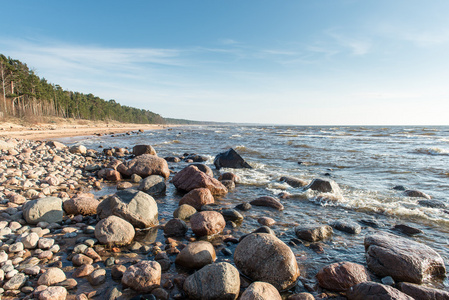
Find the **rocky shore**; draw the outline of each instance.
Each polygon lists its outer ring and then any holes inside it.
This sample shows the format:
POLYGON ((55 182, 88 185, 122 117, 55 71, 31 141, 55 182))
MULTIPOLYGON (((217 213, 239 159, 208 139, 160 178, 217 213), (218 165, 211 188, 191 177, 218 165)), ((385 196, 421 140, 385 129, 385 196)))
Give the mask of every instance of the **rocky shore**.
MULTIPOLYGON (((274 211, 285 210, 283 203, 296 196, 284 193, 277 198, 268 195, 249 199, 233 208, 223 208, 215 201, 230 191, 238 192, 240 178, 233 173, 214 171, 204 164, 205 158, 191 154, 160 158, 151 145, 137 145, 132 149, 118 148, 104 149, 100 152, 80 146, 68 147, 60 143, 5 138, 0 140, 0 290, 3 299, 267 299, 449 299, 448 291, 432 288, 427 285, 446 276, 443 258, 432 248, 409 238, 381 231, 365 232, 364 244, 366 264, 344 261, 326 265, 312 278, 301 271, 301 259, 290 248, 303 243, 320 252, 320 243, 331 238, 335 231, 344 232, 350 238, 363 232, 359 223, 347 220, 328 224, 294 227, 295 237, 287 244, 277 237, 278 233, 270 229, 276 222, 268 216, 258 218, 259 227, 252 233, 243 235, 234 230, 243 222, 253 206, 261 206, 274 211), (161 195, 166 195, 168 185, 173 185, 181 196, 178 207, 171 212, 173 217, 161 218, 161 195), (108 184, 116 186, 117 192, 110 195, 95 196, 108 184), (174 172, 172 166, 184 164, 179 172, 174 172)), ((337 184, 331 180, 316 179, 311 182, 284 176, 281 181, 313 191, 326 202, 342 194, 337 184)), ((250 167, 234 150, 217 155, 215 167, 250 167)), ((416 234, 412 228, 402 227, 401 232, 416 234)), ((424 199, 428 195, 413 194, 424 199)))

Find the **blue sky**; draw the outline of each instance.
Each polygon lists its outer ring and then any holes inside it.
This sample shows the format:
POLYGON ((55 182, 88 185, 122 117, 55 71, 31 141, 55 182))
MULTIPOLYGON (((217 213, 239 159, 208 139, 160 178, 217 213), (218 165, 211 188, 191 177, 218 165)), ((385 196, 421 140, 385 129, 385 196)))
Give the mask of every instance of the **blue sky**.
POLYGON ((263 0, 195 1, 178 0, 160 1, 29 1, 3 2, 0 23, 0 53, 24 61, 41 76, 65 89, 95 94, 107 100, 114 99, 122 104, 151 110, 166 117, 218 121, 308 125, 448 125, 449 113, 449 1, 377 0, 267 1, 263 0))

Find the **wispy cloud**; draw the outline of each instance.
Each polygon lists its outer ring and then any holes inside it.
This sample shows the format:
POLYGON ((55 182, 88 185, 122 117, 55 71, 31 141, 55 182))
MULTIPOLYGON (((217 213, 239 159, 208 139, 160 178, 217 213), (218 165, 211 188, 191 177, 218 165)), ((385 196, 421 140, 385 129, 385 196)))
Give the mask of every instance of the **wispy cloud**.
POLYGON ((394 24, 390 23, 386 24, 385 23, 378 26, 377 30, 376 30, 379 36, 389 39, 394 39, 396 40, 410 42, 416 46, 423 47, 431 47, 449 43, 449 31, 448 27, 434 28, 431 30, 426 30, 414 28, 407 26, 398 24, 394 24))
POLYGON ((369 53, 372 46, 372 42, 368 38, 364 37, 350 37, 344 34, 338 33, 336 29, 330 29, 326 31, 326 34, 332 38, 339 46, 350 50, 351 54, 361 56, 369 53))

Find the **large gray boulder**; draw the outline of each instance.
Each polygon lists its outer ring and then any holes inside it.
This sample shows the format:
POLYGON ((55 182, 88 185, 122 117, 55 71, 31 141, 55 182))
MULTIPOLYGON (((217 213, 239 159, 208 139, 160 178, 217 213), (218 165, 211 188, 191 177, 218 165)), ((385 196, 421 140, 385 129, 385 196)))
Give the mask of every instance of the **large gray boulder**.
POLYGON ((54 223, 62 221, 63 217, 62 199, 55 197, 47 197, 34 200, 28 202, 23 205, 23 215, 28 224, 36 224, 40 222, 54 223))
POLYGON ((146 228, 158 225, 159 224, 158 217, 158 209, 156 201, 149 195, 143 192, 131 189, 119 191, 118 192, 100 203, 97 208, 98 218, 103 219, 112 215, 117 216, 127 221, 137 228, 146 228))
POLYGON ((230 148, 225 152, 220 153, 216 156, 214 160, 214 164, 217 169, 223 168, 252 168, 234 149, 230 148))
POLYGON ((234 260, 235 264, 240 271, 242 273, 255 281, 261 281, 270 283, 279 290, 285 290, 293 286, 296 282, 300 274, 296 259, 291 249, 283 242, 273 235, 265 233, 253 233, 242 239, 236 248, 234 255, 234 260))
POLYGON ((206 266, 188 277, 185 281, 183 287, 184 291, 188 294, 189 299, 204 299, 227 300, 234 300, 238 297, 240 289, 240 279, 238 270, 230 264, 223 261, 222 263, 212 264, 206 266))
POLYGON ((420 284, 425 280, 433 276, 444 276, 446 271, 443 259, 436 251, 426 245, 401 237, 385 232, 379 232, 379 233, 367 235, 364 242, 368 268, 377 275, 383 277, 390 276, 395 280, 416 283, 420 284))

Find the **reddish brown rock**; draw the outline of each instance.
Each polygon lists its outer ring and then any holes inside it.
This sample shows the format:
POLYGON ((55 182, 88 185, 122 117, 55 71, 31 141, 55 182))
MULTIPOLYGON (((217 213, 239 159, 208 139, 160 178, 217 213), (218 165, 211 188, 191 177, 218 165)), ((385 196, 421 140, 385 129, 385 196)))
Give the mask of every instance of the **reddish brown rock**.
POLYGON ((300 274, 296 259, 291 249, 284 243, 273 235, 265 233, 255 233, 249 235, 242 239, 236 248, 234 255, 234 261, 236 266, 243 274, 256 281, 261 281, 270 283, 279 290, 284 290, 294 286, 300 274))
POLYGON ((355 263, 349 262, 339 262, 327 266, 321 269, 316 276, 318 280, 319 285, 322 287, 332 291, 344 291, 352 286, 362 282, 371 281, 368 273, 364 266, 355 263))
POLYGON ((195 213, 190 219, 191 227, 195 235, 200 236, 204 236, 213 235, 222 232, 226 224, 225 220, 221 214, 217 212, 213 211, 206 211, 202 212, 195 213))
POLYGON ((159 175, 167 179, 169 177, 170 173, 167 162, 162 158, 149 154, 143 154, 129 161, 119 165, 116 170, 125 176, 129 177, 133 174, 136 174, 144 178, 151 175, 159 175))
POLYGON ((200 171, 197 167, 193 166, 188 166, 176 174, 173 179, 173 183, 177 189, 188 192, 195 189, 200 188, 207 188, 211 191, 212 195, 224 195, 228 192, 225 186, 221 182, 214 178, 209 176, 203 172, 200 171))
POLYGON ((368 281, 356 285, 347 290, 346 295, 349 300, 410 300, 415 300, 415 299, 390 286, 383 285, 379 283, 368 281))
POLYGON ((445 300, 449 299, 449 292, 443 290, 426 287, 419 285, 411 283, 402 282, 397 285, 399 290, 415 299, 424 300, 445 300))
POLYGON ((194 166, 196 166, 198 169, 206 174, 211 177, 214 177, 212 169, 210 168, 206 165, 202 163, 194 163, 189 165, 194 166))
POLYGON ((282 300, 282 298, 277 289, 272 285, 266 282, 264 282, 256 281, 251 284, 243 293, 240 298, 240 300, 252 300, 259 299, 282 300))
POLYGON ((63 208, 65 212, 69 215, 93 215, 97 213, 97 208, 100 203, 99 201, 92 197, 91 197, 82 196, 70 199, 63 202, 63 208))
POLYGON ((114 181, 114 182, 122 180, 121 179, 121 175, 118 171, 114 170, 107 170, 105 174, 105 179, 110 181, 114 181))
POLYGON ((364 242, 368 268, 376 274, 382 277, 390 276, 396 281, 403 281, 415 283, 421 283, 426 279, 435 276, 440 277, 445 276, 446 272, 444 262, 440 255, 434 250, 426 245, 401 237, 385 232, 375 234, 367 235, 364 242))
POLYGON ((265 226, 271 227, 272 226, 276 224, 276 221, 274 219, 267 217, 262 217, 257 220, 260 225, 265 226))
POLYGON ((228 172, 224 172, 226 173, 221 174, 218 179, 220 181, 226 180, 230 180, 234 182, 235 183, 239 183, 240 179, 240 177, 239 176, 234 174, 235 173, 228 172))
POLYGON ((77 254, 72 258, 72 262, 74 266, 80 266, 86 264, 91 264, 93 263, 93 259, 83 254, 77 254))
POLYGON ((285 208, 284 207, 279 200, 273 197, 265 196, 261 197, 260 197, 250 202, 251 205, 260 206, 270 207, 278 210, 282 210, 285 208))
POLYGON ((179 253, 176 258, 175 263, 184 267, 192 269, 199 269, 206 265, 214 262, 216 258, 215 250, 213 246, 210 242, 204 241, 194 242, 189 244, 184 248, 179 253))
POLYGON ((187 204, 193 207, 197 210, 199 211, 203 205, 214 203, 214 198, 210 190, 206 188, 197 188, 184 195, 179 202, 179 205, 187 204))
POLYGON ((154 148, 150 145, 135 145, 133 148, 132 152, 135 156, 139 156, 145 154, 154 155, 156 156, 157 154, 154 148))
POLYGON ((73 274, 72 277, 77 278, 87 276, 91 274, 95 269, 91 264, 84 264, 77 268, 73 274))
POLYGON ((154 289, 160 286, 161 278, 161 267, 159 263, 154 261, 141 261, 136 264, 129 267, 124 273, 122 279, 122 284, 131 288, 136 291, 145 293, 149 293, 154 289))

